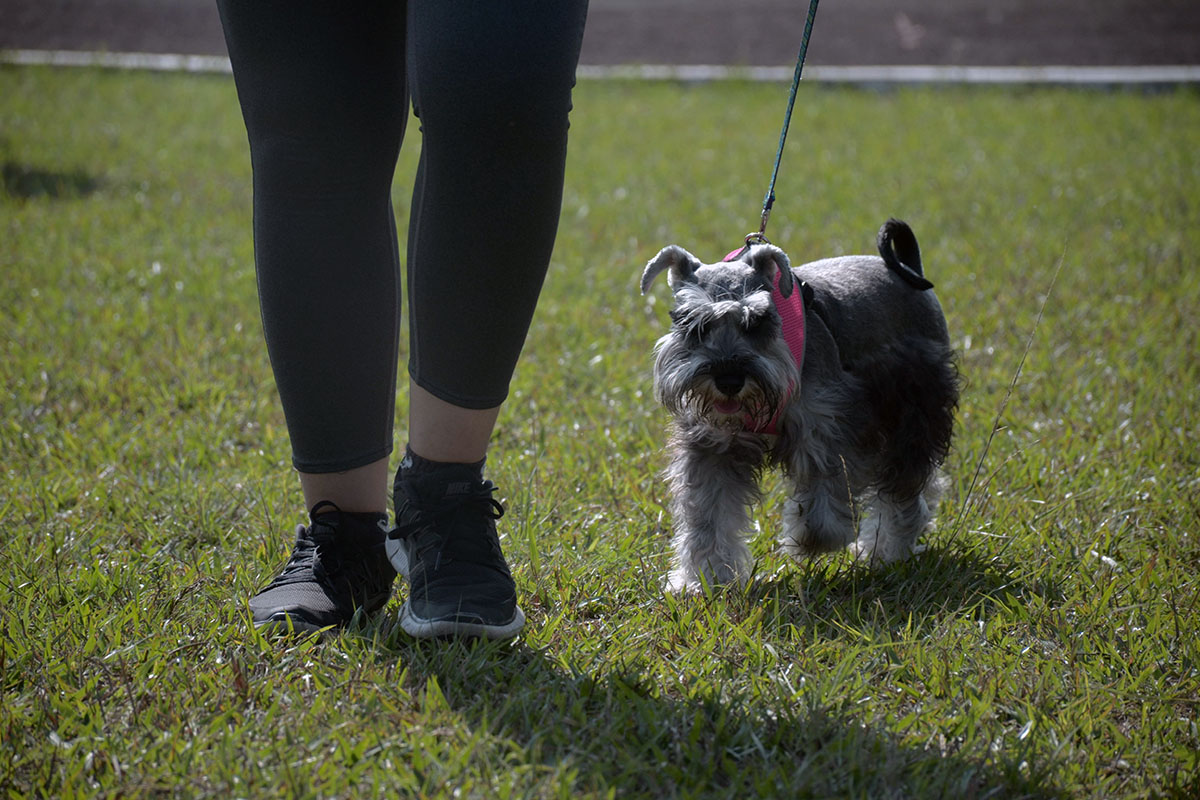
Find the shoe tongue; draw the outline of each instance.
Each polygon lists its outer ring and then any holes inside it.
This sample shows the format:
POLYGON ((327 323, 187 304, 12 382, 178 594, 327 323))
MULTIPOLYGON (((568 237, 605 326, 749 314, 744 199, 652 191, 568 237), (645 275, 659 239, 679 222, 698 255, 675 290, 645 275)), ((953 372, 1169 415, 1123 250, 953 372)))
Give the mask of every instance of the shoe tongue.
POLYGON ((433 505, 479 495, 487 483, 481 480, 477 471, 469 465, 456 465, 444 466, 434 471, 407 476, 398 482, 399 486, 410 499, 422 505, 433 505))
POLYGON ((444 489, 441 493, 441 499, 451 499, 463 496, 477 494, 480 483, 477 481, 469 480, 467 481, 453 481, 446 483, 444 489))
POLYGON ((341 545, 372 545, 381 535, 380 521, 386 524, 387 514, 377 512, 347 512, 339 510, 335 507, 331 510, 311 516, 310 535, 314 541, 323 542, 337 540, 341 545))

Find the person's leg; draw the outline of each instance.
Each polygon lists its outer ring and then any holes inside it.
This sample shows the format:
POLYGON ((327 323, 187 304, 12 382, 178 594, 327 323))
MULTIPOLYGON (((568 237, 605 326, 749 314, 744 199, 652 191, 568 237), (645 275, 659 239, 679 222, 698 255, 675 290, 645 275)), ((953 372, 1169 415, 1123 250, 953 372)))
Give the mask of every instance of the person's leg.
POLYGON ((388 457, 384 456, 370 464, 340 472, 318 473, 298 473, 306 507, 309 511, 322 501, 332 502, 344 511, 367 513, 386 513, 388 486, 388 457))
POLYGON ((443 400, 410 380, 409 448, 432 461, 454 463, 474 463, 485 458, 489 442, 500 410, 499 406, 488 409, 466 409, 443 400))
MULTIPOLYGON (((220 0, 219 4, 250 143, 253 170, 255 256, 264 332, 292 443, 294 466, 304 475, 346 472, 385 459, 391 449, 399 321, 399 258, 390 195, 393 172, 408 115, 404 53, 405 14, 402 2, 369 2, 346 4, 268 0, 245 3, 220 0)), ((385 510, 386 488, 379 492, 362 511, 385 510)), ((337 497, 309 496, 310 505, 337 497)))
POLYGON ((487 445, 530 324, 551 255, 560 212, 571 94, 586 13, 586 0, 499 0, 483 3, 412 0, 409 11, 409 77, 423 138, 408 239, 410 417, 409 446, 394 483, 398 531, 389 549, 398 568, 408 573, 411 594, 402 612, 401 623, 413 635, 471 634, 503 637, 517 632, 523 621, 493 523, 502 511, 490 497, 494 486, 481 477, 487 445), (425 552, 438 554, 437 569, 421 557, 425 552))
POLYGON ((502 404, 532 316, 552 251, 560 213, 571 95, 586 11, 584 0, 496 0, 486 3, 415 0, 410 6, 408 66, 414 106, 424 135, 408 236, 410 382, 453 406, 474 410, 494 409, 502 404))
POLYGON ((380 563, 387 494, 387 457, 391 449, 400 305, 399 258, 389 189, 408 114, 404 53, 406 14, 403 2, 331 4, 309 0, 217 0, 248 134, 253 169, 255 259, 264 332, 312 525, 299 531, 294 555, 282 574, 250 602, 257 623, 289 621, 303 628, 345 622, 355 605, 372 609, 386 603, 392 575, 385 559, 380 563))

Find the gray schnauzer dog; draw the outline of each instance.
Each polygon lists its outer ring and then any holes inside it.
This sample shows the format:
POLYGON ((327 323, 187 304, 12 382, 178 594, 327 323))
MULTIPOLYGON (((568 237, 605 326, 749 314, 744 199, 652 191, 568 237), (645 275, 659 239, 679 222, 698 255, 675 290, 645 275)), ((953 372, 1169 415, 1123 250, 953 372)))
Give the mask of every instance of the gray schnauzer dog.
POLYGON ((679 246, 667 246, 647 264, 639 284, 644 294, 658 274, 666 270, 675 300, 670 331, 657 342, 654 372, 655 395, 675 417, 667 477, 671 491, 674 559, 668 589, 687 592, 748 577, 751 559, 745 539, 761 473, 767 466, 780 466, 792 484, 784 507, 781 547, 796 559, 849 546, 860 559, 892 563, 920 550, 916 540, 930 526, 941 487, 939 468, 949 450, 960 385, 942 309, 924 276, 916 238, 907 224, 891 219, 878 232, 879 257, 860 255, 824 259, 792 268, 783 250, 766 243, 749 245, 716 264, 704 264, 679 246))

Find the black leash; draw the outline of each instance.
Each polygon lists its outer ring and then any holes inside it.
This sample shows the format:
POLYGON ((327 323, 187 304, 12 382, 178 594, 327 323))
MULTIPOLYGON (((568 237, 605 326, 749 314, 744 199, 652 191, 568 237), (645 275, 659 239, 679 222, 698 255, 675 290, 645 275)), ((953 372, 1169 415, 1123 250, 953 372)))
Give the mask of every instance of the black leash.
POLYGON ((787 108, 782 128, 772 173, 762 209, 759 231, 749 234, 745 238, 747 245, 753 242, 768 243, 765 233, 771 210, 775 201, 775 187, 799 84, 819 0, 810 0, 803 36, 788 100, 787 108))

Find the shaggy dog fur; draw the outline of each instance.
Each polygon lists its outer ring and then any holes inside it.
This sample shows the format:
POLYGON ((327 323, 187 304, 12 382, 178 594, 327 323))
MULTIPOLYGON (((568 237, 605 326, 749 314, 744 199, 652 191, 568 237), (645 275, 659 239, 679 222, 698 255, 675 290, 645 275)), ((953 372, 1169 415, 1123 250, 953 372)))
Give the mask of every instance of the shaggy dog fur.
POLYGON ((666 271, 675 297, 671 329, 657 343, 654 373, 655 395, 672 413, 671 462, 666 472, 672 495, 674 563, 668 587, 679 592, 746 578, 751 560, 745 537, 763 468, 781 466, 791 484, 791 495, 785 503, 781 546, 796 558, 850 546, 861 559, 892 562, 918 551, 917 539, 930 525, 941 486, 938 469, 950 449, 959 382, 943 311, 923 273, 917 240, 905 223, 889 219, 877 236, 880 257, 861 255, 824 259, 792 268, 784 251, 767 243, 749 247, 733 260, 706 265, 678 246, 665 247, 644 269, 640 286, 645 293, 658 273, 666 271), (804 297, 805 336, 801 367, 781 337, 782 322, 777 305, 796 290, 804 297), (776 434, 761 433, 767 420, 777 420, 776 434))

